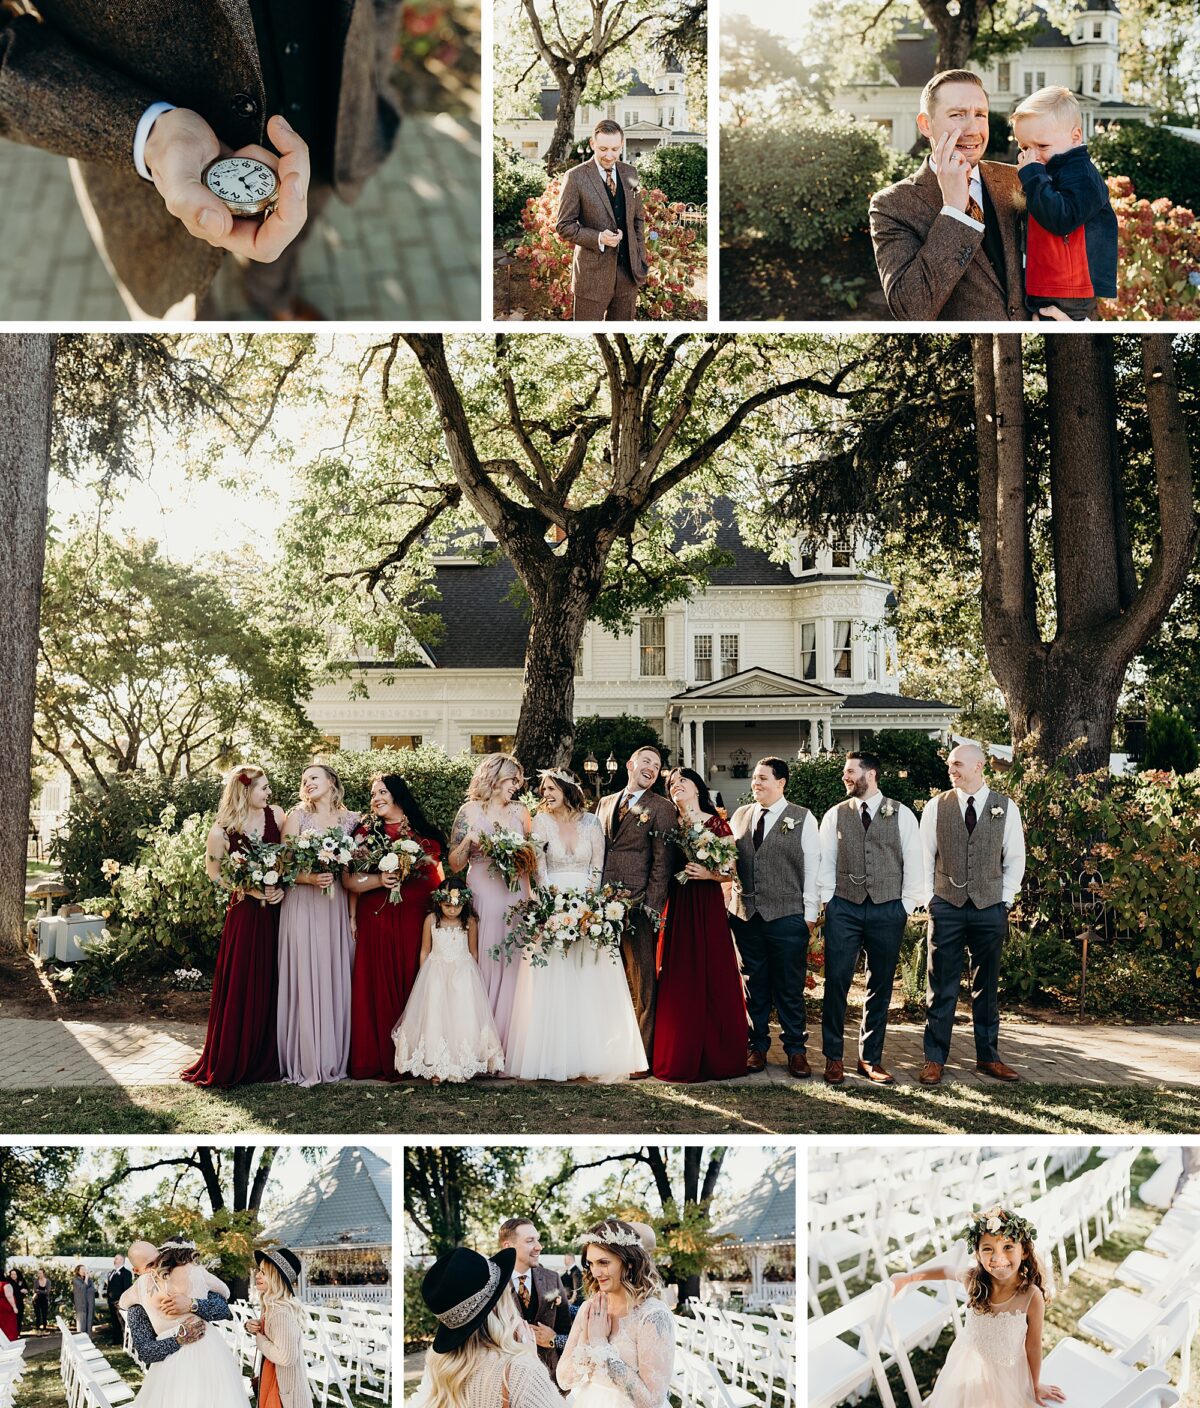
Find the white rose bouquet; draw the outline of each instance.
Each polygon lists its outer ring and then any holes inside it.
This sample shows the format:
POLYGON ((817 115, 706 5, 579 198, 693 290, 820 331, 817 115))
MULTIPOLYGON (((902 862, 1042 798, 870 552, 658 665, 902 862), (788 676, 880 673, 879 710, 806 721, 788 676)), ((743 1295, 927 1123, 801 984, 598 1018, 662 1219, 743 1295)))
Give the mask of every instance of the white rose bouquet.
POLYGON ((414 871, 433 864, 432 859, 411 832, 405 829, 393 840, 381 824, 373 823, 356 831, 354 850, 350 865, 351 870, 358 873, 377 872, 381 874, 398 874, 398 883, 388 892, 388 903, 395 905, 402 903, 401 887, 414 871))
POLYGON ((502 950, 509 959, 517 952, 524 953, 533 967, 546 966, 551 952, 565 953, 577 944, 589 943, 597 953, 608 952, 614 961, 618 958, 621 939, 631 907, 627 893, 609 885, 593 890, 549 887, 536 890, 530 899, 513 906, 508 911, 509 926, 503 943, 493 948, 492 957, 499 959, 502 950))
MULTIPOLYGON (((342 827, 336 825, 321 832, 302 832, 290 839, 289 846, 296 874, 331 873, 335 878, 352 864, 355 848, 355 838, 342 827)), ((332 902, 334 886, 327 886, 325 890, 326 898, 332 902)))
MULTIPOLYGON (((682 850, 686 862, 695 862, 704 868, 730 877, 736 872, 737 846, 734 836, 717 836, 707 825, 696 823, 689 826, 679 826, 656 834, 682 850)), ((684 870, 675 873, 675 880, 681 884, 686 884, 689 878, 684 870)))
POLYGON ((535 844, 520 831, 496 827, 492 832, 480 834, 478 843, 480 851, 487 857, 492 871, 504 879, 510 892, 519 891, 521 877, 532 877, 536 872, 538 853, 535 844))

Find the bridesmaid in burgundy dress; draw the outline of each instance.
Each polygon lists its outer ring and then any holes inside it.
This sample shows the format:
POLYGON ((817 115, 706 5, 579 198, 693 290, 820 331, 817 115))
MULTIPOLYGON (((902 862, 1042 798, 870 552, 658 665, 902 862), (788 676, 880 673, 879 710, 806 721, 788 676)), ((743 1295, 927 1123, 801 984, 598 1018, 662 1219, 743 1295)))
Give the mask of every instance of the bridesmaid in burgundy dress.
POLYGON ((395 873, 343 873, 342 884, 353 895, 357 895, 356 950, 352 982, 349 1076, 355 1079, 397 1079, 392 1031, 399 1021, 415 981, 429 896, 443 882, 441 859, 448 845, 444 833, 426 818, 406 782, 397 774, 377 774, 371 779, 370 816, 355 833, 364 836, 367 828, 384 832, 390 842, 410 834, 423 848, 433 863, 416 868, 401 885, 402 902, 393 905, 388 898, 398 882, 395 873))
MULTIPOLYGON (((201 1085, 225 1087, 248 1082, 271 1082, 279 1080, 276 1040, 277 946, 282 887, 231 896, 220 941, 205 1044, 199 1059, 181 1074, 183 1080, 201 1085)), ((214 825, 208 837, 206 867, 209 877, 220 884, 220 863, 228 852, 243 850, 246 837, 276 843, 281 839, 282 809, 269 804, 270 786, 262 767, 245 765, 227 774, 214 825)))
MULTIPOLYGON (((659 942, 659 968, 653 1053, 653 1075, 664 1081, 689 1082, 732 1078, 744 1074, 747 1015, 743 988, 722 891, 729 878, 688 861, 686 885, 671 879, 659 942)), ((717 814, 704 780, 690 768, 676 768, 668 777, 667 789, 684 826, 702 823, 719 836, 731 835, 730 826, 717 814)))

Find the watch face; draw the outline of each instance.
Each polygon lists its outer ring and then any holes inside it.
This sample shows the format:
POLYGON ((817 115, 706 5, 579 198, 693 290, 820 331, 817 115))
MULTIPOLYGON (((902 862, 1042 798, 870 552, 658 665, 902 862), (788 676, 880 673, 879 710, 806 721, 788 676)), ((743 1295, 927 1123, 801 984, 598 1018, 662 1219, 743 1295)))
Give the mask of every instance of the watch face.
POLYGON ((276 197, 278 190, 277 174, 263 162, 247 156, 231 156, 217 159, 207 167, 204 174, 205 183, 216 196, 235 210, 261 210, 276 197))

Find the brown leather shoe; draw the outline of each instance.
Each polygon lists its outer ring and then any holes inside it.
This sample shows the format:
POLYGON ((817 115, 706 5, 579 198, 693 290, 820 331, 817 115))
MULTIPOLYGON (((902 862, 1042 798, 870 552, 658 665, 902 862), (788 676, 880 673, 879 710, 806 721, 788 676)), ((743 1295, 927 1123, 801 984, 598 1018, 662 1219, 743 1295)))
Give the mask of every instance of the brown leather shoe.
POLYGON ((766 1053, 761 1051, 752 1050, 747 1053, 746 1070, 747 1073, 755 1073, 763 1071, 766 1066, 766 1053))
POLYGON ((824 1080, 831 1085, 837 1085, 844 1082, 844 1064, 841 1059, 827 1058, 824 1073, 824 1080))
POLYGON ((999 1060, 992 1062, 976 1063, 976 1071, 1001 1081, 1012 1082, 1018 1081, 1022 1078, 1017 1072, 999 1060))
POLYGON ((644 1069, 630 1074, 629 1079, 632 1081, 648 1079, 651 1075, 650 1069, 644 1069))
POLYGON ((788 1070, 790 1075, 797 1078, 808 1078, 811 1074, 811 1068, 805 1053, 801 1051, 790 1055, 788 1061, 788 1070))
POLYGON ((921 1069, 918 1078, 919 1082, 924 1085, 937 1085, 941 1083, 944 1068, 942 1064, 931 1061, 925 1061, 921 1069))
POLYGON ((865 1077, 873 1083, 884 1085, 895 1084, 895 1079, 882 1065, 869 1063, 859 1059, 856 1067, 859 1074, 865 1077))

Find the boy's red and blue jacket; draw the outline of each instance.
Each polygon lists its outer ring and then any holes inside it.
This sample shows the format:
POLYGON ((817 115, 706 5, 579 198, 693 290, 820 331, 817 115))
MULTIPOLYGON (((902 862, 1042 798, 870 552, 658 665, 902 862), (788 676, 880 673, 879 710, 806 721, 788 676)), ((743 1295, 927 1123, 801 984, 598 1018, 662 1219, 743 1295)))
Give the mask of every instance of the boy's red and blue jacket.
POLYGON ((1025 273, 1026 293, 1038 297, 1086 298, 1116 296, 1118 229, 1105 181, 1091 161, 1086 146, 1077 146, 1052 157, 1045 165, 1035 162, 1019 167, 1018 173, 1026 198, 1028 212, 1025 273))

